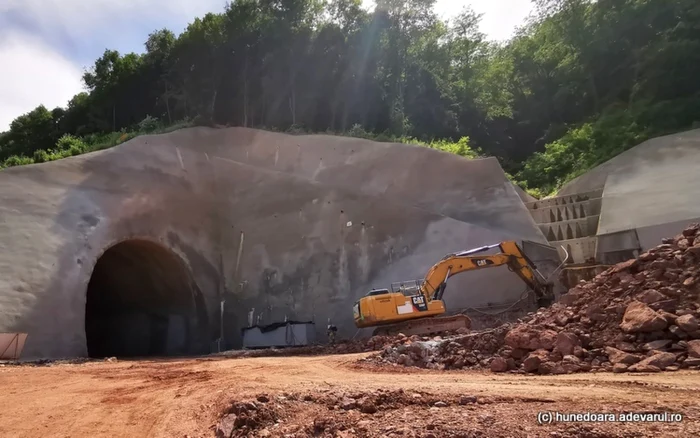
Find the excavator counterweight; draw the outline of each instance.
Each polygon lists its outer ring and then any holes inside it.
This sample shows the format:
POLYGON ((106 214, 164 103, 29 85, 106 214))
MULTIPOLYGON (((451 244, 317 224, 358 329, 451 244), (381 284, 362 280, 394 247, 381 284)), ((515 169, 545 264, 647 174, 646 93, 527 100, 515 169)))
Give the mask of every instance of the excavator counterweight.
POLYGON ((537 270, 535 266, 514 241, 505 241, 500 243, 448 255, 431 267, 422 280, 396 283, 391 285, 391 289, 374 289, 354 304, 353 313, 355 324, 358 328, 375 327, 374 335, 394 335, 401 333, 406 335, 421 334, 428 334, 471 327, 471 320, 465 315, 440 316, 447 312, 442 298, 449 278, 460 273, 505 265, 521 279, 534 294, 540 305, 548 305, 553 298, 552 285, 537 270), (482 255, 479 254, 497 248, 501 251, 496 254, 482 255))

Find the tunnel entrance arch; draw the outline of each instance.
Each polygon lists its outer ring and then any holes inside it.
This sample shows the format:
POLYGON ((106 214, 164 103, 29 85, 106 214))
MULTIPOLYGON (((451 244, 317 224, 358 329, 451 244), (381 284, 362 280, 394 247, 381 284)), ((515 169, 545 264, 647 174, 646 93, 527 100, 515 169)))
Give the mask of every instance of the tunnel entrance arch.
POLYGON ((97 260, 87 287, 85 326, 88 355, 92 357, 125 357, 170 356, 208 353, 208 324, 205 304, 201 293, 197 287, 188 268, 178 255, 160 244, 144 239, 131 239, 117 243, 106 250, 97 260))

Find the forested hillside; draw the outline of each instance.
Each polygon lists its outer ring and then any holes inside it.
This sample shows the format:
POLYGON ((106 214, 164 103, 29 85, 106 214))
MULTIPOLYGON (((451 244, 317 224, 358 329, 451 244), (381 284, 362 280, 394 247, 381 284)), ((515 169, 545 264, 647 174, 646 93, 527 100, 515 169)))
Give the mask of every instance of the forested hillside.
POLYGON ((690 128, 700 123, 700 1, 691 0, 537 0, 537 15, 510 41, 500 44, 488 41, 478 30, 479 17, 468 9, 449 22, 440 21, 433 12, 433 0, 377 0, 376 10, 364 11, 359 0, 236 0, 222 11, 196 18, 179 37, 166 28, 151 33, 141 54, 106 51, 83 77, 88 92, 76 95, 65 108, 48 109, 41 107, 16 119, 8 132, 0 134, 0 162, 10 165, 53 159, 121 142, 139 132, 146 132, 179 123, 235 125, 298 132, 331 132, 394 139, 413 138, 461 154, 479 153, 498 157, 506 170, 531 191, 545 194, 581 172, 650 137, 690 128))

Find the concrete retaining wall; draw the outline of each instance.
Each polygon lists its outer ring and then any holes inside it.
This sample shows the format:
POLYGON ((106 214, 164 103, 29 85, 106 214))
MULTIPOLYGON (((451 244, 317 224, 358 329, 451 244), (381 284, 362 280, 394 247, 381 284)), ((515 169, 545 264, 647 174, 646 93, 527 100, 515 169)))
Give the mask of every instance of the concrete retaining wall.
POLYGON ((625 260, 661 243, 661 238, 674 236, 690 223, 697 222, 700 217, 700 187, 698 183, 700 172, 700 129, 652 139, 622 153, 567 184, 560 190, 559 195, 565 198, 595 191, 602 191, 602 202, 599 206, 599 219, 597 233, 597 259, 603 263, 614 263, 625 260))

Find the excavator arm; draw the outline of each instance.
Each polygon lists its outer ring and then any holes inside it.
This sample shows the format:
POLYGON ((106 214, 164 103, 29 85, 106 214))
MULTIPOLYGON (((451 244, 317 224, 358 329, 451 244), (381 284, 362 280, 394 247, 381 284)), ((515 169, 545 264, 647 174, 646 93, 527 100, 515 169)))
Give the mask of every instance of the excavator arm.
POLYGON ((508 241, 497 244, 486 246, 446 256, 432 267, 426 275, 421 290, 427 301, 441 300, 449 277, 462 272, 506 265, 531 289, 533 290, 538 298, 548 294, 546 281, 536 269, 534 265, 519 247, 516 242, 508 241), (490 255, 475 255, 499 247, 500 253, 490 255))

